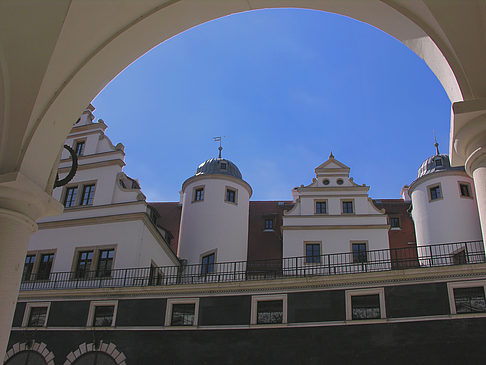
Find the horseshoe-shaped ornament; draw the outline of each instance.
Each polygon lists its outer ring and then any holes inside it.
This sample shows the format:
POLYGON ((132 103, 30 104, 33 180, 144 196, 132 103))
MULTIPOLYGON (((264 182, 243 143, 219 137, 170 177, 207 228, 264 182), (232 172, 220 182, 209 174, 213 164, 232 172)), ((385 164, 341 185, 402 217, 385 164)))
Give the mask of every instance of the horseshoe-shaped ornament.
POLYGON ((71 169, 66 177, 62 178, 64 179, 59 180, 59 174, 56 175, 56 179, 54 183, 54 188, 60 187, 65 185, 69 183, 73 178, 75 175, 77 171, 78 163, 78 157, 74 150, 69 146, 64 144, 64 148, 70 153, 72 160, 72 164, 71 169))

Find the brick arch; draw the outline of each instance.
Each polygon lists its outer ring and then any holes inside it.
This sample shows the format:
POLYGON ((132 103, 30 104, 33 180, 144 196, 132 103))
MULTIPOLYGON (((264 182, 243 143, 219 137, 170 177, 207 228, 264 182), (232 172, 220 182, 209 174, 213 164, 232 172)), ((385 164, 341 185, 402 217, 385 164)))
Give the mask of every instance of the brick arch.
POLYGON ((42 342, 40 343, 35 341, 32 343, 25 343, 27 342, 19 343, 19 342, 14 344, 11 349, 8 350, 6 354, 4 360, 4 364, 14 356, 21 352, 26 351, 33 351, 41 355, 45 360, 47 365, 55 365, 54 358, 54 353, 48 349, 46 344, 42 342))
POLYGON ((98 351, 106 354, 113 358, 117 365, 127 365, 126 358, 123 352, 117 351, 116 345, 110 342, 109 344, 102 341, 97 347, 94 343, 83 343, 79 345, 77 349, 69 353, 66 360, 62 365, 72 365, 75 361, 86 353, 98 351))

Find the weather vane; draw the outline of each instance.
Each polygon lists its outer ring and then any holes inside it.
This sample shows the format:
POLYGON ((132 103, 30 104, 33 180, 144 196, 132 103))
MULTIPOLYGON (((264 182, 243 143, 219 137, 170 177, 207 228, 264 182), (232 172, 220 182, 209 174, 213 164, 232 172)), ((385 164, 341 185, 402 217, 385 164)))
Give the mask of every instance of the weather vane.
POLYGON ((436 138, 435 131, 434 129, 433 131, 435 143, 434 145, 436 148, 436 154, 439 155, 439 149, 438 147, 439 145, 436 138))
POLYGON ((221 154, 222 148, 223 150, 222 145, 222 138, 225 138, 225 136, 220 136, 216 137, 213 137, 213 140, 217 142, 219 142, 219 148, 218 146, 219 153, 219 157, 217 158, 222 158, 221 154))

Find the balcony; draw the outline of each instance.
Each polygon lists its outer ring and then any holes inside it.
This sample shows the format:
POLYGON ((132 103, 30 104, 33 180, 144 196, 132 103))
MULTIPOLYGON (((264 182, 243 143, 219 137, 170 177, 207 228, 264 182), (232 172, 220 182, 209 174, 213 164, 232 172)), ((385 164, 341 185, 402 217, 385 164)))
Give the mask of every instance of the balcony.
POLYGON ((482 263, 486 262, 483 241, 472 241, 396 249, 373 250, 357 254, 352 252, 284 258, 280 260, 242 261, 175 266, 119 269, 113 269, 100 275, 98 271, 87 271, 80 277, 77 272, 54 272, 47 275, 43 272, 41 276, 30 275, 28 280, 22 281, 20 291, 37 290, 103 288, 161 286, 208 283, 233 282, 315 276, 325 276, 372 272, 384 272, 394 270, 425 268, 482 263))

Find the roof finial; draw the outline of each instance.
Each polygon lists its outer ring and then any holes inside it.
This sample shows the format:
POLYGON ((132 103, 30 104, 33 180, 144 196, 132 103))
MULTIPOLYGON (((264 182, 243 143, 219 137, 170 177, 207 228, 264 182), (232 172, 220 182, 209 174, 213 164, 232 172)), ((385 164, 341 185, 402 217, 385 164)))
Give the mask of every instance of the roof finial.
POLYGON ((434 138, 435 142, 434 146, 436 147, 436 155, 439 155, 439 149, 438 147, 439 145, 436 138, 435 134, 435 130, 433 131, 434 135, 434 138))
POLYGON ((222 138, 226 137, 224 136, 220 136, 216 137, 213 137, 213 140, 217 142, 219 142, 219 148, 218 146, 219 154, 218 158, 222 158, 221 154, 222 150, 223 149, 221 143, 222 145, 222 138))
POLYGON ((334 158, 334 156, 332 152, 332 150, 329 156, 330 160, 332 158, 334 158))

